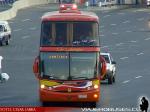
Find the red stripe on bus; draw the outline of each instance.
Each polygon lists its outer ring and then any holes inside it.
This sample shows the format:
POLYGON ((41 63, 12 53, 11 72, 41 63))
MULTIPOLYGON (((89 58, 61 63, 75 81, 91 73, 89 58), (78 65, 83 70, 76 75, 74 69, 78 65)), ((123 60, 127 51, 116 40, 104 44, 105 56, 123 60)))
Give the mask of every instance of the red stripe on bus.
POLYGON ((80 51, 85 52, 95 52, 100 51, 100 47, 40 47, 40 51, 48 52, 49 51, 60 51, 58 52, 63 51, 71 51, 82 52, 80 51))

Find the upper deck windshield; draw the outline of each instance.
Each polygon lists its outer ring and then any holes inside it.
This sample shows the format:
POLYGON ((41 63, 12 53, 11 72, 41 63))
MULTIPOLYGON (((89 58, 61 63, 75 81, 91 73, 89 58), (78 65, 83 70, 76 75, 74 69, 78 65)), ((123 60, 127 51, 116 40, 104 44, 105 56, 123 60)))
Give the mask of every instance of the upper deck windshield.
POLYGON ((53 22, 45 21, 42 23, 41 36, 41 46, 99 46, 98 28, 98 23, 92 22, 53 22))
POLYGON ((41 65, 41 71, 43 76, 42 77, 47 79, 56 80, 74 80, 87 79, 91 79, 96 77, 97 73, 96 69, 97 59, 97 53, 69 53, 61 52, 57 53, 53 52, 41 52, 41 54, 40 56, 42 64, 41 65))

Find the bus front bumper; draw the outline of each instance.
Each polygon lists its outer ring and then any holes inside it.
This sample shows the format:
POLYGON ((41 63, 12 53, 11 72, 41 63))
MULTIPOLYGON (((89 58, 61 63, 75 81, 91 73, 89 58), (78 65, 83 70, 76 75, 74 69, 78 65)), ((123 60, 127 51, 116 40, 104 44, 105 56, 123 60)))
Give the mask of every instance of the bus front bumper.
POLYGON ((55 92, 44 89, 40 89, 39 94, 40 92, 39 96, 40 94, 40 101, 43 102, 98 102, 100 97, 100 90, 98 89, 90 91, 82 92, 55 92))

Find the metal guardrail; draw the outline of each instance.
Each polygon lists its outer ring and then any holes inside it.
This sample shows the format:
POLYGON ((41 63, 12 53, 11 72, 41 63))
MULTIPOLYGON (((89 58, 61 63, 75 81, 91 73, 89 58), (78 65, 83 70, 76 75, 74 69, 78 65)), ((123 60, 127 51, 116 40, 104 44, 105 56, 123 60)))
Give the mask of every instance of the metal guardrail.
POLYGON ((0 12, 7 10, 11 8, 14 2, 19 1, 17 0, 0 0, 0 12))
POLYGON ((7 5, 12 4, 16 1, 18 0, 0 0, 0 6, 4 6, 7 5))

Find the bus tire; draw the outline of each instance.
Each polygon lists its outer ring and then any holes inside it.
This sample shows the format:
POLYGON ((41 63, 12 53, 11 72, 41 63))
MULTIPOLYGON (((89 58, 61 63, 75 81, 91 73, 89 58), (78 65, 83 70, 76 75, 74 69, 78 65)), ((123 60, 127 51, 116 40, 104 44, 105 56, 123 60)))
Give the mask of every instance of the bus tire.
POLYGON ((97 104, 96 102, 91 102, 92 107, 95 108, 96 108, 97 104))
POLYGON ((48 102, 43 102, 45 101, 41 102, 43 107, 46 107, 48 104, 48 102))

